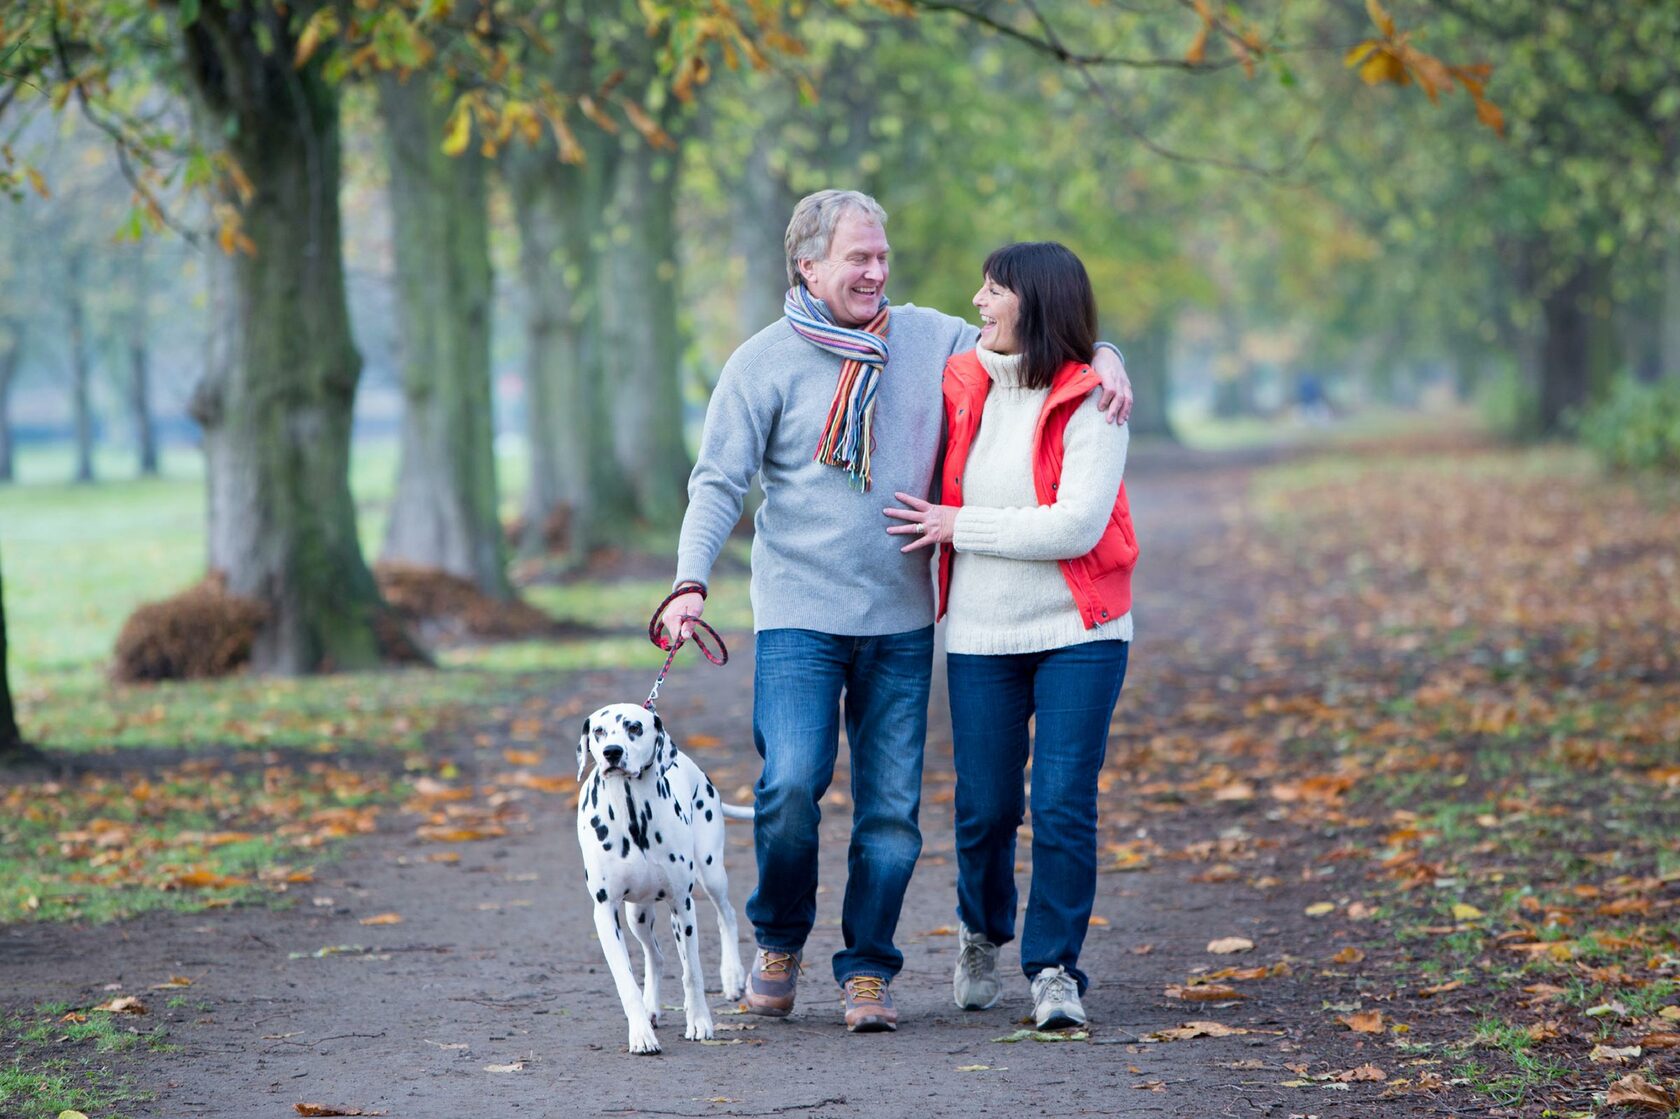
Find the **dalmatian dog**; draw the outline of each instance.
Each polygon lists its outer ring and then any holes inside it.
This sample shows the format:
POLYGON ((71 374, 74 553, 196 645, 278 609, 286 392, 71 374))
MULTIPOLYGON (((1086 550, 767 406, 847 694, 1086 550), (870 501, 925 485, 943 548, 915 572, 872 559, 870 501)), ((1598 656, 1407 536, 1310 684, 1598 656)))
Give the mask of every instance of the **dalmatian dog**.
POLYGON ((621 703, 600 708, 585 720, 577 746, 579 793, 577 830, 597 933, 628 1021, 628 1047, 631 1053, 659 1053, 655 1032, 660 1006, 660 983, 664 957, 653 927, 660 902, 670 907, 672 933, 682 964, 687 1039, 711 1039, 715 1028, 705 996, 694 892, 698 883, 715 908, 721 942, 720 984, 725 997, 734 1001, 744 994, 745 980, 738 945, 738 926, 723 862, 725 818, 752 819, 753 808, 725 804, 702 770, 678 748, 657 714, 637 704, 621 703), (626 925, 642 947, 644 986, 637 991, 625 936, 626 925))

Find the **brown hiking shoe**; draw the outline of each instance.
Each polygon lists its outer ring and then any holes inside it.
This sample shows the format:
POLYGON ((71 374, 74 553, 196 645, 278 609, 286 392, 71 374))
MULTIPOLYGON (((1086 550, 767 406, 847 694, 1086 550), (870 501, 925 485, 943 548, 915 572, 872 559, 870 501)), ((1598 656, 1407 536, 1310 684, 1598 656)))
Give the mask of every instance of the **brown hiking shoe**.
POLYGON ((898 1018, 888 986, 888 981, 878 976, 856 975, 847 979, 842 986, 842 1002, 848 1031, 861 1033, 870 1032, 896 1031, 898 1018))
POLYGON ((750 1013, 772 1017, 783 1017, 788 1015, 794 1005, 798 975, 801 968, 801 952, 789 953, 761 947, 757 949, 747 984, 745 995, 746 1008, 750 1013))

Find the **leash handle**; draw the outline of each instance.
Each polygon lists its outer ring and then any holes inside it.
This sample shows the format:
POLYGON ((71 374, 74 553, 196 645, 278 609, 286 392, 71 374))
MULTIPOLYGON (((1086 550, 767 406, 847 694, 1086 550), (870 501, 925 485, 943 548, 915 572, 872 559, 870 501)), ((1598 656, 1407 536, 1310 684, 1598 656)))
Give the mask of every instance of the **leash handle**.
POLYGON ((697 628, 691 638, 709 662, 720 667, 728 663, 727 647, 718 633, 709 623, 697 616, 683 615, 679 617, 679 631, 668 638, 662 630, 661 619, 666 608, 679 596, 689 593, 698 593, 705 599, 705 589, 697 583, 686 583, 679 586, 663 599, 650 618, 648 633, 650 642, 662 650, 669 650, 666 659, 643 706, 652 711, 660 689, 678 652, 687 640, 680 636, 680 622, 693 621, 697 628), (709 634, 716 647, 716 653, 706 642, 700 630, 709 634))

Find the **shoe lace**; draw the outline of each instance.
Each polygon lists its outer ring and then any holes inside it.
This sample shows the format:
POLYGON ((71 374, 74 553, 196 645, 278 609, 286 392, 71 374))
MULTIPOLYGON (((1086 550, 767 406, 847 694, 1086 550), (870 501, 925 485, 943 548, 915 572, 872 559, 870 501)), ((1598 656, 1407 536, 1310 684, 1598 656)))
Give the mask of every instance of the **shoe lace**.
POLYGON ((800 968, 800 962, 794 954, 766 951, 763 954, 763 961, 760 971, 767 976, 780 976, 785 975, 792 971, 797 972, 800 968))
POLYGON ((870 976, 858 976, 851 979, 848 984, 848 988, 854 1001, 874 1001, 879 1002, 883 1000, 885 981, 878 977, 870 976))
POLYGON ((1044 984, 1041 995, 1042 999, 1060 1002, 1066 1001, 1070 994, 1074 994, 1077 988, 1072 979, 1067 973, 1058 969, 1044 971, 1040 977, 1044 984))
POLYGON ((969 977, 979 977, 991 971, 990 955, 985 944, 971 941, 962 945, 959 956, 959 964, 969 977))

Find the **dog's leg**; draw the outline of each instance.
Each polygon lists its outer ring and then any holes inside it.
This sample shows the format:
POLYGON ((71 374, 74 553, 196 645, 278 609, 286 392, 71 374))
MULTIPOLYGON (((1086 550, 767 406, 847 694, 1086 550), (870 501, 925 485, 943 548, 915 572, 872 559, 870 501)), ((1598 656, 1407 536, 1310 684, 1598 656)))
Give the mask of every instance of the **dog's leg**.
POLYGON ((643 1004, 650 1022, 657 1028, 661 1004, 660 990, 664 961, 663 952, 655 933, 654 924, 657 913, 655 907, 626 902, 626 922, 643 949, 644 967, 643 1004))
POLYGON ((601 946, 614 980, 628 1024, 628 1048, 631 1053, 659 1053, 660 1047, 642 1002, 642 995, 635 983, 619 916, 619 905, 615 902, 598 903, 594 907, 594 920, 601 946))
POLYGON ((678 907, 675 892, 672 899, 672 930, 682 962, 686 1024, 685 1037, 691 1040, 707 1040, 713 1038, 714 1026, 704 989, 703 967, 695 925, 696 914, 691 885, 682 894, 682 905, 678 907))
POLYGON ((702 857, 702 865, 696 867, 706 894, 716 910, 721 946, 719 975, 721 991, 726 1000, 739 1000, 745 993, 745 973, 740 958, 738 920, 729 895, 727 874, 722 864, 721 844, 710 858, 710 865, 704 865, 706 855, 702 857))

